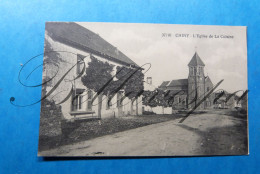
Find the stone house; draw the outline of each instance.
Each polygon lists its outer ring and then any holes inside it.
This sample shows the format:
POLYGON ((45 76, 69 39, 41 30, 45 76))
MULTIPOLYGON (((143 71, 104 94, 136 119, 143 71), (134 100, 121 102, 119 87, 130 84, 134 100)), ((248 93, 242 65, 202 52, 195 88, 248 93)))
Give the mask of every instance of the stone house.
POLYGON ((95 96, 96 92, 84 86, 81 80, 82 75, 87 67, 91 56, 95 58, 99 61, 106 62, 114 66, 112 74, 113 76, 116 72, 116 67, 122 67, 135 68, 139 66, 114 46, 95 33, 87 29, 76 23, 70 22, 47 22, 45 30, 45 47, 43 73, 43 82, 50 79, 52 80, 43 85, 43 90, 47 93, 53 89, 58 82, 59 84, 57 87, 47 98, 48 100, 52 100, 61 107, 63 118, 69 120, 73 119, 96 118, 100 118, 117 117, 129 115, 142 115, 142 101, 141 96, 134 100, 125 97, 123 101, 118 103, 124 96, 124 90, 120 90, 110 101, 106 95, 101 95, 92 102, 95 96), (50 48, 48 50, 46 45, 50 48))

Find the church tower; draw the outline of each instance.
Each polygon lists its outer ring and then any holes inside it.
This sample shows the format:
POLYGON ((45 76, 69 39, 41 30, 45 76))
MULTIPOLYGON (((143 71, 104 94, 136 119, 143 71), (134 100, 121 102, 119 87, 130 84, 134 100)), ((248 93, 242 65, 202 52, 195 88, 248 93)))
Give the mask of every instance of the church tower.
MULTIPOLYGON (((202 61, 196 51, 188 65, 189 69, 188 84, 188 106, 190 109, 194 107, 194 106, 199 104, 197 103, 204 97, 205 89, 205 82, 204 69, 205 65, 202 61)), ((197 107, 197 109, 204 109, 204 102, 197 107)))

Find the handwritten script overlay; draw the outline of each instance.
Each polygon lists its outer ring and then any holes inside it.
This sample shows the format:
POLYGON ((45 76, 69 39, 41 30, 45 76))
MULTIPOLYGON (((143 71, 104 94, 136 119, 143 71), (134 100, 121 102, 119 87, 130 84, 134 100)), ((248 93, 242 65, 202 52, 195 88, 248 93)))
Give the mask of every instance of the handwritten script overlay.
MULTIPOLYGON (((13 106, 20 107, 26 107, 34 105, 44 100, 54 92, 61 83, 62 81, 66 80, 66 82, 71 82, 71 84, 75 80, 80 78, 83 74, 86 66, 83 60, 90 57, 84 57, 79 61, 75 64, 66 72, 63 75, 51 89, 51 90, 40 99, 30 104, 24 105, 14 104, 15 97, 10 97, 10 102, 13 106), (65 78, 78 64, 83 64, 83 67, 79 74, 74 78, 69 80, 65 78)), ((137 68, 132 68, 131 71, 126 74, 127 78, 124 79, 122 78, 117 79, 121 82, 118 87, 111 91, 110 94, 112 97, 108 98, 111 100, 124 86, 131 78, 135 78, 137 76, 137 72, 141 71, 144 75, 151 67, 151 63, 147 63, 137 68), (148 65, 148 68, 143 68, 148 65)), ((220 85, 224 80, 223 78, 207 92, 203 93, 201 96, 195 95, 191 102, 187 104, 190 105, 195 103, 195 105, 178 123, 182 123, 189 115, 195 111, 197 107, 205 101, 220 85)), ((19 83, 24 86, 30 88, 39 87, 45 85, 53 80, 57 74, 59 69, 59 65, 55 65, 57 68, 57 70, 53 77, 50 78, 42 83, 34 85, 26 85, 21 79, 21 75, 24 71, 23 70, 28 66, 29 62, 43 55, 43 53, 33 57, 26 62, 22 67, 19 73, 18 78, 19 83)), ((112 78, 105 82, 101 88, 96 92, 92 100, 92 105, 97 98, 111 83, 118 73, 122 71, 124 67, 122 67, 112 78)), ((169 91, 163 91, 163 95, 166 101, 167 96, 167 102, 170 103, 174 100, 174 97, 184 91, 181 90, 173 94, 169 97, 169 91)), ((73 84, 71 87, 67 95, 60 102, 55 104, 57 105, 61 104, 68 100, 72 96, 73 90, 73 84)), ((237 102, 243 99, 249 91, 247 90, 243 91, 244 90, 240 90, 233 93, 230 97, 226 98, 226 102, 233 96, 237 93, 242 91, 243 93, 240 97, 237 102)), ((160 89, 156 89, 155 93, 149 97, 148 102, 152 102, 159 93, 160 89)), ((26 79, 27 80, 33 73, 37 69, 43 66, 43 64, 40 64, 33 69, 29 74, 26 79)), ((139 91, 131 91, 136 93, 136 97, 140 96, 144 93, 144 89, 139 91)), ((220 98, 224 93, 221 93, 215 97, 214 102, 215 104, 220 98)), ((55 52, 60 53, 70 53, 76 55, 78 55, 74 53, 65 51, 52 51, 47 53, 55 52)), ((129 91, 121 98, 119 102, 122 103, 125 98, 129 95, 129 91)), ((166 34, 162 37, 171 37, 171 34, 166 34)), ((196 92, 199 88, 195 88, 191 93, 196 92)), ((71 100, 74 101, 76 97, 71 100)), ((182 99, 179 103, 183 101, 182 99)), ((83 103, 87 101, 82 101, 83 103)), ((113 103, 112 105, 117 104, 113 103)))

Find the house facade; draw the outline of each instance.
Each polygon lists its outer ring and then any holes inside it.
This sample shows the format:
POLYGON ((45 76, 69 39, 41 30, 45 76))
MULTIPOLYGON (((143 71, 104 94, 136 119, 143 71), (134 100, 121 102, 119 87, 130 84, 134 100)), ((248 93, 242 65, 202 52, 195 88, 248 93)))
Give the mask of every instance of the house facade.
POLYGON ((197 52, 195 52, 188 65, 189 71, 188 78, 184 79, 178 79, 170 81, 163 81, 161 85, 158 88, 165 91, 170 91, 170 94, 174 97, 173 100, 172 108, 177 110, 184 109, 190 109, 194 107, 196 105, 198 105, 197 109, 204 109, 213 107, 213 99, 214 99, 212 95, 207 98, 200 104, 197 103, 206 96, 209 91, 213 88, 213 84, 210 79, 209 76, 205 76, 204 69, 205 65, 199 56, 197 52))
MULTIPOLYGON (((43 82, 49 81, 42 88, 47 95, 50 91, 52 93, 46 98, 53 101, 61 107, 63 117, 68 120, 72 119, 97 118, 119 117, 129 115, 142 115, 142 101, 141 97, 130 99, 124 96, 124 90, 120 90, 111 100, 105 95, 97 95, 96 91, 89 89, 82 83, 81 78, 85 72, 89 62, 91 61, 91 57, 97 59, 98 61, 105 62, 113 66, 112 76, 116 74, 117 67, 135 68, 139 66, 120 51, 97 34, 73 22, 66 23, 46 22, 45 37, 45 43, 43 75, 43 82)), ((105 86, 105 81, 103 82, 105 86)))

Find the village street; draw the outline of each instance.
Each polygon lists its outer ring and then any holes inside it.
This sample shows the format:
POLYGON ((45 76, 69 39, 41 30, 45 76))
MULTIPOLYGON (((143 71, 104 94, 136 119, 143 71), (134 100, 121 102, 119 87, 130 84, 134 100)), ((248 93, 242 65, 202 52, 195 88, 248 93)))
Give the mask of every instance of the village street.
MULTIPOLYGON (((146 126, 113 134, 104 136, 70 145, 61 146, 61 147, 47 151, 43 151, 38 154, 41 156, 50 156, 54 154, 58 156, 136 156, 137 153, 140 156, 158 156, 156 155, 164 156, 203 155, 203 154, 207 155, 207 151, 204 150, 214 148, 216 151, 221 153, 221 149, 227 148, 230 151, 239 151, 241 147, 241 142, 244 140, 239 140, 239 135, 241 138, 241 133, 236 137, 232 130, 236 127, 243 124, 244 120, 242 119, 222 114, 210 113, 205 113, 203 114, 197 114, 191 115, 182 123, 178 123, 179 119, 146 126), (207 144, 206 142, 213 138, 213 142, 207 144), (215 147, 204 147, 213 145, 215 147), (214 135, 215 132, 221 135, 214 135), (206 134, 210 132, 210 137, 206 134)), ((209 154, 214 155, 214 152, 208 152, 209 154)), ((227 153, 224 150, 223 153, 227 153)))

